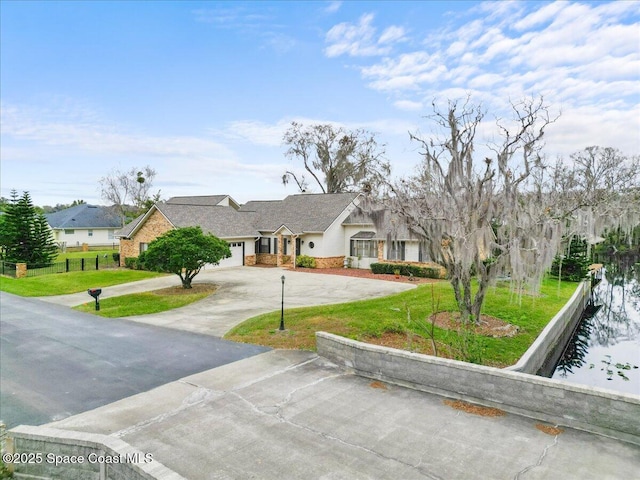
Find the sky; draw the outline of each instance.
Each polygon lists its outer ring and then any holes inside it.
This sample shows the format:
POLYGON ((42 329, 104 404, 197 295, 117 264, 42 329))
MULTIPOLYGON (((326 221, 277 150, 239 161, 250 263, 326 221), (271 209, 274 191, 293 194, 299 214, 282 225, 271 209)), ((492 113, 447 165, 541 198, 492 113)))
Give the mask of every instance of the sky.
POLYGON ((237 201, 280 199, 297 192, 294 183, 283 187, 281 179, 286 169, 301 172, 301 164, 286 156, 282 136, 293 121, 308 125, 325 123, 372 132, 384 147, 395 177, 411 174, 420 161, 420 148, 408 133, 427 139, 439 133, 429 119, 434 107, 468 98, 487 113, 477 142, 495 142, 495 121, 509 117, 509 104, 541 96, 556 120, 547 130, 544 153, 550 158, 565 158, 589 146, 614 147, 629 155, 640 155, 640 1, 597 2, 333 1, 276 2, 158 1, 0 1, 0 195, 9 198, 11 190, 28 191, 37 206, 64 204, 80 199, 93 204, 106 204, 100 197, 100 179, 116 172, 149 165, 157 171, 153 189, 162 196, 229 194, 237 201))

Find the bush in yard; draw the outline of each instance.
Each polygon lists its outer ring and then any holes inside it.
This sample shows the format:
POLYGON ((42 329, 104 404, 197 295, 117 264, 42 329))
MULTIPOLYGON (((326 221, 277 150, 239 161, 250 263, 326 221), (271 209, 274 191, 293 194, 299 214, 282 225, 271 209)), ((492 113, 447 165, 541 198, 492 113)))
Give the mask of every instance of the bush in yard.
POLYGON ((410 276, 426 278, 433 278, 437 279, 441 277, 438 269, 434 268, 418 266, 419 265, 383 263, 372 263, 370 266, 373 274, 397 274, 398 271, 400 275, 406 276, 410 276))
POLYGON ((120 260, 120 253, 112 253, 112 257, 114 261, 114 262, 119 264, 120 260))
POLYGON ((229 244, 211 234, 204 234, 199 226, 191 227, 177 228, 162 235, 149 243, 148 249, 139 256, 138 263, 143 264, 144 268, 149 270, 176 274, 180 277, 183 288, 187 289, 191 288, 191 283, 193 279, 205 264, 218 264, 221 259, 232 257, 229 244))
POLYGON ((126 257, 125 260, 125 267, 134 270, 141 270, 140 265, 139 267, 138 257, 126 257))
POLYGON ((300 255, 296 257, 296 267, 312 268, 316 268, 316 262, 314 257, 312 257, 305 255, 300 255))

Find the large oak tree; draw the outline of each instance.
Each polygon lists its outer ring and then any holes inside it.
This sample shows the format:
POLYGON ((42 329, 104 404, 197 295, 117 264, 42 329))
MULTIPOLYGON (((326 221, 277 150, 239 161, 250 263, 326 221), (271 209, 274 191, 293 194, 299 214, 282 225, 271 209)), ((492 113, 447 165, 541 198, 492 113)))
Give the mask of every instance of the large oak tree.
MULTIPOLYGON (((305 172, 312 178, 312 185, 318 186, 323 193, 335 193, 369 191, 376 188, 390 173, 389 163, 384 157, 384 146, 378 144, 373 133, 361 129, 349 130, 329 124, 304 125, 294 122, 284 135, 283 141, 288 148, 286 156, 301 162, 305 172)), ((291 179, 296 183, 301 192, 311 187, 309 180, 302 174, 298 175, 292 170, 287 170, 282 178, 283 184, 287 184, 291 179)))

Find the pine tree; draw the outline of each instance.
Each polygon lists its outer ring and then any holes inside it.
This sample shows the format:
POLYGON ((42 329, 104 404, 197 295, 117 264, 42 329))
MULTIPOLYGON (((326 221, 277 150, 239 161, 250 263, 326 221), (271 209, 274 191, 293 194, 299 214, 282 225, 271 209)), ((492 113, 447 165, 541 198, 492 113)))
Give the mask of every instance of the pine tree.
POLYGON ((18 197, 17 191, 13 190, 0 226, 0 242, 4 260, 13 263, 25 263, 29 266, 41 266, 50 264, 57 254, 57 248, 50 229, 43 214, 38 213, 28 192, 24 192, 22 197, 18 197))

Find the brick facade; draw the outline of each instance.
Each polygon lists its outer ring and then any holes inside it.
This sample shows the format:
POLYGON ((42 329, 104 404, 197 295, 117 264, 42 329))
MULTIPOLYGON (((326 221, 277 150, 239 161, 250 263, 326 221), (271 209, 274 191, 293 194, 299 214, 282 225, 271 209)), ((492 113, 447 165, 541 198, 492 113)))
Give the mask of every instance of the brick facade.
POLYGON ((321 258, 317 257, 315 258, 316 264, 316 269, 335 268, 344 268, 344 262, 345 256, 337 256, 335 257, 325 257, 321 258))
POLYGON ((155 239, 173 228, 164 215, 156 209, 136 233, 132 239, 120 239, 120 265, 125 266, 125 258, 132 257, 138 257, 140 253, 140 243, 149 243, 155 239))
POLYGON ((27 277, 27 264, 25 263, 17 263, 16 266, 16 273, 15 278, 23 278, 27 277))
POLYGON ((275 266, 277 265, 278 255, 274 254, 261 253, 256 255, 256 263, 262 265, 271 265, 275 266))

